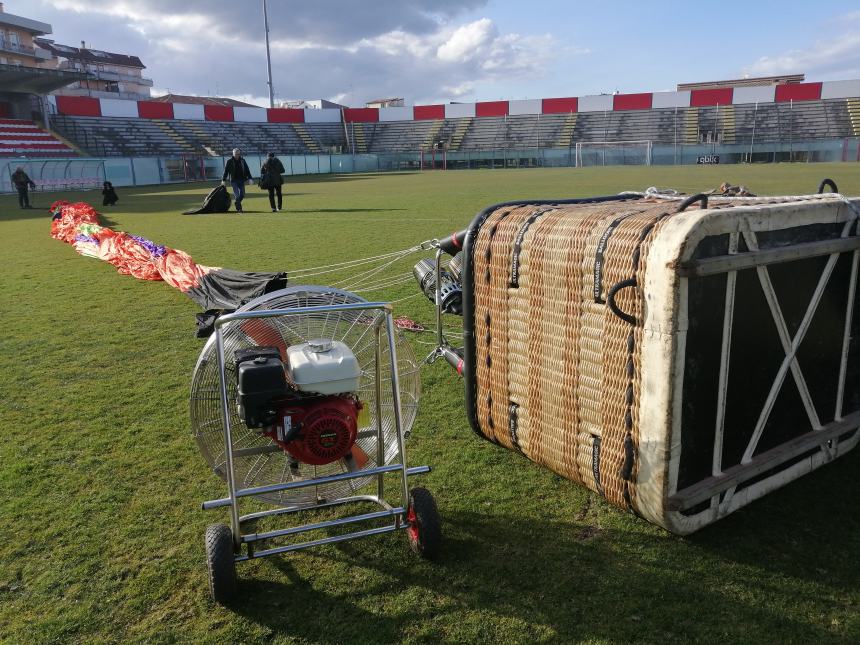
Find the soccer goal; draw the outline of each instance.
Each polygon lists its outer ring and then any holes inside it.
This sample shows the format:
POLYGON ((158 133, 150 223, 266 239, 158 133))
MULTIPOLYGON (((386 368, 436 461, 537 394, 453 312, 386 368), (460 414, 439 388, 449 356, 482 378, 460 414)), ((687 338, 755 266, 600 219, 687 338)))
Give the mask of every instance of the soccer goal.
POLYGON ((652 155, 652 140, 636 140, 631 141, 581 142, 576 142, 575 155, 576 167, 593 166, 624 165, 651 165, 652 155))

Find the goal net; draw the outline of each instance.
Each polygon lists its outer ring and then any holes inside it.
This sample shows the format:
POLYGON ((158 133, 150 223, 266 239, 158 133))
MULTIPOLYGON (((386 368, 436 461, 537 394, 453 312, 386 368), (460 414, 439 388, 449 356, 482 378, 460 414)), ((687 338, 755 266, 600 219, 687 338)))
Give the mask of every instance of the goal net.
POLYGON ((592 166, 631 165, 651 165, 652 151, 652 141, 648 140, 632 141, 580 142, 576 143, 575 155, 577 167, 592 166))

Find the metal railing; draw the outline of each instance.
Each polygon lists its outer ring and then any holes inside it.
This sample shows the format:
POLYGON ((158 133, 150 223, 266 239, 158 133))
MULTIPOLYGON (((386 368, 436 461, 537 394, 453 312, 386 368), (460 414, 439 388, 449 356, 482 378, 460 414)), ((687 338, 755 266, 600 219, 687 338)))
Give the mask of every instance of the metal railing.
POLYGON ((4 39, 0 39, 0 51, 22 54, 34 57, 36 57, 36 48, 32 46, 28 46, 17 43, 13 43, 4 39))
MULTIPOLYGON (((273 150, 284 164, 286 176, 402 171, 558 167, 575 167, 577 163, 575 146, 565 148, 530 148, 451 152, 434 160, 425 153, 422 163, 421 151, 380 154, 284 154, 277 148, 273 150)), ((120 156, 106 156, 106 138, 61 117, 52 117, 52 123, 63 136, 73 141, 95 156, 82 158, 77 161, 103 163, 105 178, 118 186, 136 186, 219 180, 228 155, 176 154, 120 156)), ((650 165, 678 165, 702 163, 736 164, 740 163, 827 162, 860 162, 860 137, 797 142, 764 143, 751 146, 747 143, 723 144, 652 144, 650 165)), ((607 150, 586 165, 642 165, 645 155, 631 153, 622 146, 617 150, 607 150)), ((8 157, 0 159, 0 192, 11 192, 11 185, 3 180, 2 166, 36 161, 32 159, 8 157)), ((265 159, 265 154, 246 154, 245 158, 255 176, 265 159)), ((31 177, 38 182, 39 176, 31 177)))
POLYGON ((85 64, 75 64, 67 62, 63 62, 58 65, 57 69, 68 71, 73 71, 86 72, 92 75, 97 80, 133 83, 150 87, 153 86, 153 80, 142 76, 109 70, 90 69, 91 65, 85 64))

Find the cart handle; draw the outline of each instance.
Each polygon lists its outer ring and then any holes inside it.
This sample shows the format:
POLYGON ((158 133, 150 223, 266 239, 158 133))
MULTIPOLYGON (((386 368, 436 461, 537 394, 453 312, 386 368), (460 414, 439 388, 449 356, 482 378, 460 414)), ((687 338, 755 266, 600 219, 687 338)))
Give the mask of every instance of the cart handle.
POLYGON ((215 322, 215 327, 219 328, 225 325, 239 320, 258 319, 292 315, 305 315, 343 311, 368 310, 380 310, 389 312, 393 311, 393 304, 386 302, 362 302, 360 303, 346 303, 342 304, 267 310, 239 311, 220 316, 215 322))

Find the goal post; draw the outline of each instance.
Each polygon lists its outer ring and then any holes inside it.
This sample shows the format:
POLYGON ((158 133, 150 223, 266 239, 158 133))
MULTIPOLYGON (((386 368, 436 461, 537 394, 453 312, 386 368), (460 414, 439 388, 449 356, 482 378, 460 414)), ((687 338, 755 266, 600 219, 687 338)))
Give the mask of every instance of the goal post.
POLYGON ((652 140, 633 140, 631 141, 578 142, 575 145, 575 167, 619 165, 652 165, 652 140))

